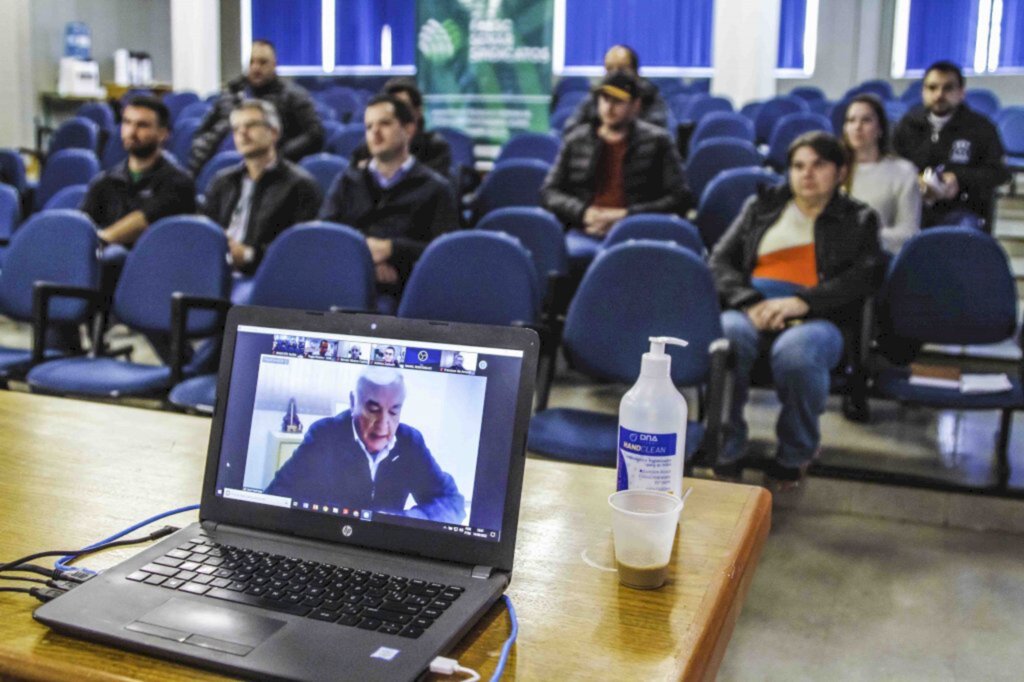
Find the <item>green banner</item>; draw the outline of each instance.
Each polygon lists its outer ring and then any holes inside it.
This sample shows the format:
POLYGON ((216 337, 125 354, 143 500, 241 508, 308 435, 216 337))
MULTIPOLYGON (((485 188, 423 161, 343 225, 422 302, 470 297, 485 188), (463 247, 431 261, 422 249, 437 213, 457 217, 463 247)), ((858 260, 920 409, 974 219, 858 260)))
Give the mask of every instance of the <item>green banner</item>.
POLYGON ((552 67, 553 0, 417 0, 417 80, 425 96, 427 124, 431 127, 452 127, 462 130, 482 144, 501 145, 513 134, 520 131, 547 131, 552 67))

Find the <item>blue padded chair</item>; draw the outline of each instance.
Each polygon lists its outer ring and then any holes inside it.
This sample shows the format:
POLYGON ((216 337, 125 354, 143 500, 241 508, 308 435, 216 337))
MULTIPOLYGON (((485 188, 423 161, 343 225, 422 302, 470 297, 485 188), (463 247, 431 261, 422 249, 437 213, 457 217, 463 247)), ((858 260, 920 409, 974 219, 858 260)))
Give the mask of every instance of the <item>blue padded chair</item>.
POLYGON ((540 288, 537 272, 530 255, 518 240, 506 234, 488 231, 474 230, 445 234, 431 242, 418 261, 404 290, 397 312, 397 317, 497 325, 530 324, 536 321, 540 305, 540 288))
POLYGON ((705 245, 709 251, 713 249, 714 245, 738 215, 746 200, 757 192, 758 188, 762 186, 780 184, 785 179, 766 169, 755 167, 748 167, 724 171, 708 184, 704 192, 700 197, 695 221, 705 245))
POLYGON ((1007 166, 1014 172, 1024 172, 1024 108, 1009 108, 1002 112, 998 124, 998 129, 1007 155, 1006 160, 1007 166))
POLYGON ((191 105, 201 101, 197 93, 191 91, 167 92, 163 97, 162 101, 168 109, 170 121, 172 125, 177 121, 182 111, 191 105))
POLYGON ((178 115, 174 120, 174 125, 177 126, 178 122, 188 119, 194 119, 203 120, 213 108, 213 104, 206 101, 197 101, 187 105, 179 111, 178 115))
POLYGON ((125 149, 120 135, 115 133, 107 136, 100 158, 100 163, 103 170, 108 170, 116 166, 127 158, 127 153, 125 149))
POLYGON ((741 114, 734 112, 713 112, 706 115, 696 127, 689 140, 691 150, 702 142, 714 138, 732 138, 754 143, 755 139, 754 128, 752 121, 741 114))
POLYGON ((365 143, 365 130, 361 128, 359 129, 347 127, 339 131, 335 132, 325 145, 325 152, 346 158, 351 158, 356 150, 358 148, 365 143))
POLYGON ((700 197, 708 183, 722 171, 734 168, 762 165, 762 157, 752 143, 741 140, 726 138, 715 138, 706 141, 691 150, 688 157, 686 170, 689 187, 696 197, 700 197))
POLYGON ((313 106, 321 122, 328 121, 342 123, 344 122, 339 121, 337 113, 333 107, 316 99, 313 99, 313 106))
POLYGON ((787 164, 787 154, 790 144, 800 135, 807 132, 816 131, 832 132, 832 125, 829 119, 823 115, 807 112, 800 112, 784 116, 778 120, 769 139, 768 164, 777 171, 783 171, 787 164))
POLYGON ((557 99, 569 92, 589 92, 591 86, 590 81, 586 76, 566 76, 560 78, 554 89, 554 94, 557 99))
POLYGON ((59 125, 51 137, 47 152, 48 156, 66 149, 85 149, 94 153, 99 153, 99 145, 100 127, 93 121, 87 118, 76 116, 59 125))
POLYGON ((992 90, 981 88, 971 88, 966 91, 965 96, 965 101, 969 108, 994 120, 997 116, 1001 109, 1001 103, 997 95, 992 90))
MULTIPOLYGON (((1017 295, 1015 282, 1006 254, 995 238, 980 231, 951 227, 936 227, 923 232, 907 242, 890 265, 886 278, 876 297, 879 328, 894 338, 914 344, 930 343, 964 345, 998 343, 1014 336, 1017 326, 1017 295)), ((957 389, 911 384, 909 368, 888 366, 875 374, 873 384, 876 395, 902 402, 940 409, 969 410, 1000 410, 1002 415, 997 447, 997 475, 999 485, 1005 487, 1009 472, 1007 453, 1012 411, 1024 408, 1021 366, 1009 375, 1012 389, 998 393, 963 394, 957 389)))
POLYGON ((363 108, 362 99, 349 88, 341 87, 333 87, 315 95, 318 101, 335 111, 336 119, 344 123, 359 119, 363 108))
POLYGON ((6 247, 21 222, 21 201, 17 191, 14 187, 5 183, 0 183, 0 245, 6 247))
POLYGON ((912 107, 922 104, 922 96, 923 78, 910 82, 899 98, 902 101, 912 107))
POLYGON ((229 131, 221 140, 216 150, 217 152, 236 151, 236 148, 233 134, 229 131))
POLYGON ((511 206, 540 206, 541 202, 540 189, 550 169, 550 165, 537 159, 511 159, 495 165, 481 185, 474 200, 474 212, 478 218, 495 209, 511 206))
POLYGON ((537 159, 549 164, 554 162, 560 148, 560 140, 553 135, 542 133, 525 132, 516 134, 508 140, 502 148, 495 162, 500 163, 510 159, 519 158, 537 159))
MULTIPOLYGON (((672 347, 672 381, 678 386, 708 386, 704 402, 708 417, 706 446, 712 461, 717 449, 728 345, 723 339, 718 298, 709 268, 697 255, 677 245, 663 242, 638 241, 620 244, 600 253, 586 273, 570 305, 563 333, 563 348, 572 368, 598 380, 632 384, 639 375, 642 354, 649 350, 649 336, 675 335, 690 342, 687 348, 672 347)), ((615 466, 618 415, 565 408, 548 408, 543 397, 530 424, 528 450, 554 458, 603 466, 615 466)), ((685 452, 688 460, 696 453, 705 435, 705 423, 688 422, 685 452)), ((546 397, 546 386, 538 392, 546 397)))
POLYGON ((681 121, 699 124, 707 114, 722 112, 733 112, 733 107, 732 103, 728 98, 713 96, 695 96, 690 102, 684 114, 678 117, 681 121))
POLYGON ((565 131, 566 125, 573 114, 575 110, 571 108, 559 108, 550 114, 549 119, 549 129, 552 134, 557 135, 562 135, 565 131))
POLYGON ((343 124, 335 120, 329 120, 321 119, 321 123, 324 133, 323 139, 325 149, 328 142, 331 138, 347 127, 343 124))
POLYGON ((106 102, 87 102, 79 107, 75 112, 75 116, 87 119, 93 121, 101 130, 111 132, 116 129, 116 120, 112 109, 106 102))
POLYGON ((562 110, 568 110, 571 112, 575 112, 582 102, 590 98, 591 94, 589 90, 574 90, 566 93, 560 96, 553 110, 555 111, 562 110))
POLYGON ((468 169, 473 169, 475 164, 474 147, 473 139, 463 131, 447 127, 434 128, 434 132, 442 136, 449 145, 453 167, 458 166, 463 166, 468 169))
POLYGON ((88 189, 88 185, 84 184, 66 186, 54 194, 44 205, 43 210, 68 209, 75 210, 80 207, 88 189))
POLYGON ((750 119, 752 123, 755 122, 763 102, 753 101, 745 104, 739 109, 739 113, 750 119))
POLYGON ((100 170, 99 163, 94 152, 84 149, 65 149, 48 157, 34 195, 34 210, 40 210, 53 195, 61 189, 70 185, 87 184, 100 170))
POLYGON ((516 238, 528 251, 536 267, 538 280, 541 284, 541 295, 544 300, 556 305, 553 298, 562 293, 560 289, 569 274, 569 263, 564 231, 562 226, 554 215, 539 207, 507 207, 494 210, 483 217, 477 225, 477 229, 503 232, 516 238))
POLYGON ((910 108, 906 103, 898 99, 885 101, 883 104, 890 127, 894 128, 898 123, 906 114, 910 108))
POLYGON ((699 256, 703 257, 705 249, 698 230, 692 223, 675 215, 643 213, 630 215, 619 221, 605 237, 602 248, 606 249, 630 240, 647 240, 671 242, 689 250, 699 256))
POLYGON ((216 154, 208 160, 199 173, 196 182, 196 192, 200 195, 205 195, 216 175, 221 171, 236 165, 242 162, 242 155, 236 151, 223 151, 216 154))
MULTIPOLYGON (((289 228, 271 243, 253 278, 249 297, 245 304, 304 310, 327 311, 333 307, 354 310, 373 310, 375 287, 373 262, 363 235, 350 227, 326 222, 308 222, 289 228)), ((209 414, 213 412, 216 399, 217 374, 205 374, 187 379, 174 387, 168 397, 169 402, 179 407, 209 414)))
POLYGON ((0 181, 12 186, 16 189, 20 196, 25 196, 29 188, 24 161, 19 152, 15 149, 0 149, 0 181))
POLYGON ((881 80, 867 80, 849 89, 844 96, 844 100, 860 94, 873 94, 883 101, 883 102, 895 98, 891 85, 887 81, 881 80))
POLYGON ((186 118, 182 116, 175 124, 169 140, 166 145, 166 149, 171 152, 182 165, 187 164, 191 150, 193 138, 201 124, 201 120, 197 118, 186 118))
POLYGON ((50 291, 60 287, 96 288, 100 267, 96 256, 99 243, 94 225, 87 216, 77 211, 57 210, 34 215, 14 234, 7 252, 5 265, 0 272, 0 313, 14 320, 33 323, 33 349, 0 348, 0 381, 4 382, 13 376, 21 376, 33 364, 60 356, 56 351, 43 351, 45 320, 75 326, 85 322, 91 311, 89 304, 84 301, 57 295, 52 296, 38 291, 37 283, 48 283, 50 291), (38 319, 37 311, 44 319, 38 319))
POLYGON ((811 112, 821 114, 827 116, 831 110, 833 104, 830 100, 814 100, 808 102, 811 112))
MULTIPOLYGON (((173 216, 159 220, 145 231, 129 253, 112 299, 112 311, 116 318, 133 330, 168 337, 177 336, 182 344, 187 338, 217 336, 224 330, 221 318, 215 311, 205 310, 182 316, 171 311, 180 307, 181 297, 223 301, 227 299, 229 274, 226 261, 227 241, 224 230, 206 218, 191 216, 173 216), (182 334, 175 331, 180 320, 182 334)), ((185 369, 178 358, 170 365, 147 365, 122 361, 102 355, 58 360, 40 365, 29 372, 27 380, 31 390, 48 393, 104 397, 134 396, 160 394, 179 382, 185 369)), ((103 297, 96 291, 93 301, 103 297)))
POLYGON ((306 156, 298 164, 312 175, 320 188, 321 196, 326 197, 336 178, 348 165, 348 159, 333 154, 325 153, 319 153, 306 156))
POLYGON ((756 139, 759 144, 767 143, 777 121, 788 114, 810 111, 806 101, 798 97, 783 96, 770 99, 761 104, 757 111, 754 121, 756 139))
POLYGON ((673 113, 677 120, 687 120, 687 113, 691 103, 694 99, 703 96, 690 93, 682 92, 673 95, 666 99, 666 104, 670 111, 673 113))
POLYGON ((792 96, 801 98, 809 103, 816 101, 821 101, 826 99, 825 93, 819 88, 812 86, 800 86, 792 89, 789 94, 792 96))

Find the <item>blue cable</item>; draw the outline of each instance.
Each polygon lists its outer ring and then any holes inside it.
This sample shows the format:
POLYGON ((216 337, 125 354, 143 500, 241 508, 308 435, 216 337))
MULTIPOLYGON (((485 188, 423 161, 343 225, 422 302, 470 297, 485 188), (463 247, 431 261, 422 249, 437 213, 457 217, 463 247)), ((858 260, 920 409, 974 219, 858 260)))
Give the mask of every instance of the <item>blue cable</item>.
POLYGON ((509 637, 503 645, 497 666, 489 682, 497 682, 503 674, 504 670, 511 647, 517 638, 518 630, 518 624, 515 610, 511 600, 507 595, 503 595, 503 599, 508 609, 511 625, 511 632, 509 637))
MULTIPOLYGON (((135 524, 105 539, 88 546, 85 550, 92 549, 101 545, 117 540, 130 533, 140 528, 166 517, 182 513, 199 509, 199 505, 195 504, 178 508, 158 514, 135 524)), ((98 572, 85 568, 79 567, 74 569, 65 563, 72 559, 74 555, 68 555, 58 559, 55 563, 55 568, 60 571, 75 570, 80 570, 94 575, 98 572)))

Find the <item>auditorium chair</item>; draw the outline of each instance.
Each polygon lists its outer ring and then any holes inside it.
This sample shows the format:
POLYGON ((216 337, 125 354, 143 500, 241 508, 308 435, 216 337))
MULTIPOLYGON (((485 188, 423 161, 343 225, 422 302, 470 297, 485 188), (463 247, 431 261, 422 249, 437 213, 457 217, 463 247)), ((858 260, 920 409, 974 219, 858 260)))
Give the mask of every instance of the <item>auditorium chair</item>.
POLYGON ((706 187, 717 175, 723 171, 735 168, 761 165, 763 160, 759 152, 750 142, 732 138, 712 138, 701 143, 690 151, 686 167, 687 183, 694 196, 700 197, 706 187))
POLYGON ((617 222, 606 236, 601 246, 604 250, 624 242, 642 239, 675 243, 700 257, 704 256, 705 249, 698 230, 692 223, 677 216, 668 214, 641 213, 630 215, 617 222))

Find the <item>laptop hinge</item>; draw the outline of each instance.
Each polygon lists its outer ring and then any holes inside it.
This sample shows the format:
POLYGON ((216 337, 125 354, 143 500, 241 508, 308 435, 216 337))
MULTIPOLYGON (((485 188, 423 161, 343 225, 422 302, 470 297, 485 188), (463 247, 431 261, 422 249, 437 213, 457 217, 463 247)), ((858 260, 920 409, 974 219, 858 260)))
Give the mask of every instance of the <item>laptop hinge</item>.
POLYGON ((471 576, 472 578, 485 580, 490 578, 493 568, 489 566, 478 565, 473 568, 471 576))

